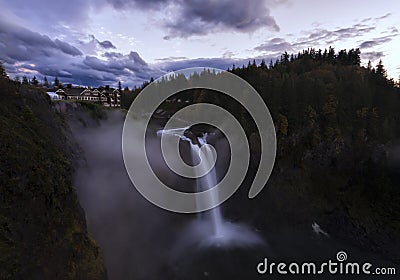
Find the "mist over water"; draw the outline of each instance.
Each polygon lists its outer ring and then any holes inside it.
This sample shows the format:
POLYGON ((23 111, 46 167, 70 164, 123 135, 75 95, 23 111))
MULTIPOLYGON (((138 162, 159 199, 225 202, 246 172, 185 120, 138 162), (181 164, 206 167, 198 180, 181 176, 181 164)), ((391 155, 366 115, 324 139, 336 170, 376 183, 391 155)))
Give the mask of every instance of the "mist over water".
POLYGON ((102 249, 109 278, 114 279, 157 279, 162 270, 165 263, 164 251, 168 251, 170 243, 163 240, 174 234, 174 228, 168 225, 178 219, 177 215, 165 211, 153 205, 143 198, 134 188, 126 172, 123 161, 121 149, 121 138, 123 122, 123 115, 116 111, 98 126, 84 128, 77 124, 72 124, 74 134, 85 155, 86 160, 76 173, 75 182, 80 202, 85 211, 89 231, 102 249))
MULTIPOLYGON (((252 231, 246 226, 242 224, 234 224, 225 220, 222 215, 220 205, 204 213, 197 213, 198 218, 191 222, 186 229, 183 230, 180 246, 219 247, 247 247, 257 245, 264 245, 262 238, 252 231)), ((207 141, 209 133, 205 132, 200 136, 190 138, 184 135, 184 131, 190 128, 188 127, 165 130, 166 129, 157 131, 157 135, 166 135, 169 137, 177 137, 184 141, 188 142, 190 146, 190 152, 192 164, 200 167, 200 170, 197 169, 196 190, 198 192, 212 190, 209 194, 209 200, 215 202, 219 200, 218 191, 215 187, 218 182, 216 173, 217 171, 214 165, 217 155, 213 153, 211 148, 207 141), (203 176, 200 174, 206 174, 203 176)))
MULTIPOLYGON (((186 270, 196 264, 188 263, 189 259, 195 262, 197 251, 203 248, 231 244, 235 246, 243 242, 250 246, 261 242, 261 238, 254 234, 243 225, 235 225, 222 219, 219 208, 198 214, 204 218, 199 218, 195 214, 189 215, 172 213, 155 206, 142 197, 132 184, 127 174, 122 157, 121 140, 124 114, 116 111, 109 114, 107 119, 96 125, 85 126, 75 121, 70 124, 73 133, 84 154, 84 158, 76 172, 74 180, 77 189, 80 202, 85 211, 89 231, 98 244, 102 248, 109 279, 174 279, 180 272, 180 266, 184 265, 186 270)), ((205 184, 207 188, 217 180, 215 170, 198 182, 198 186, 195 182, 195 187, 200 188, 205 184)), ((153 153, 148 156, 159 158, 159 136, 155 135, 154 139, 147 140, 148 148, 154 146, 153 153)), ((178 178, 167 176, 161 173, 170 184, 182 185, 178 178)), ((164 165, 160 164, 153 160, 153 168, 166 172, 164 165)))

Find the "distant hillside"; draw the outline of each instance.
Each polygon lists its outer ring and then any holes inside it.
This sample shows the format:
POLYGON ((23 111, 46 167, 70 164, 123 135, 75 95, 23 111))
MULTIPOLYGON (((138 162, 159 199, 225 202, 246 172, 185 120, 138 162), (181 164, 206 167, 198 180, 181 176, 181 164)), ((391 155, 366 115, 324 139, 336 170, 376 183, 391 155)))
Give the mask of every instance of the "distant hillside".
POLYGON ((61 116, 52 111, 49 98, 44 92, 29 86, 15 84, 4 77, 0 77, 0 239, 0 279, 105 279, 106 275, 101 251, 87 233, 84 213, 77 200, 76 191, 72 185, 72 175, 73 143, 68 137, 68 130, 61 116))

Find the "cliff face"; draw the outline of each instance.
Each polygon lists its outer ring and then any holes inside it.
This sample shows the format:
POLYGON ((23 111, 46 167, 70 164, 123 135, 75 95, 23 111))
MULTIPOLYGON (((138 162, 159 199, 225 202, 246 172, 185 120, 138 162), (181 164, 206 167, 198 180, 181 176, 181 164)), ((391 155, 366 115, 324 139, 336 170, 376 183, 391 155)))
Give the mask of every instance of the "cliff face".
POLYGON ((45 93, 25 86, 16 86, 11 81, 0 79, 0 234, 0 279, 106 279, 106 274, 101 251, 87 233, 84 213, 78 202, 76 191, 72 184, 73 162, 75 148, 72 143, 63 116, 50 106, 50 101, 45 93))

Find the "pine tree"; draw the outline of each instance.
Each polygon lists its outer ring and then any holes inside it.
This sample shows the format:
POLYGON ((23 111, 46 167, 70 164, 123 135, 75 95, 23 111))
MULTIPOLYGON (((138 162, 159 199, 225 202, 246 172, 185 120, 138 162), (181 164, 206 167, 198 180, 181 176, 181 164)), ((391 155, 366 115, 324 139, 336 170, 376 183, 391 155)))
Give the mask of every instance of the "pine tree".
POLYGON ((381 59, 380 59, 377 65, 376 66, 376 72, 379 76, 383 77, 387 77, 387 73, 385 69, 381 59))
POLYGON ((269 65, 269 67, 267 68, 272 69, 274 65, 273 66, 273 62, 274 61, 270 60, 269 65))
POLYGON ((35 86, 37 86, 38 85, 38 81, 36 77, 37 76, 34 76, 31 81, 31 84, 35 86))
POLYGON ((263 58, 260 64, 260 68, 264 70, 265 68, 266 70, 266 64, 264 59, 263 58))
POLYGON ((335 52, 334 48, 330 47, 329 46, 328 56, 327 54, 327 59, 330 63, 334 63, 335 61, 335 52))
POLYGON ((54 80, 54 86, 57 87, 61 84, 60 83, 58 77, 56 76, 54 80))
POLYGON ((118 83, 118 88, 121 92, 122 88, 122 84, 120 80, 118 83))
POLYGON ((23 86, 24 85, 28 85, 29 83, 29 81, 27 77, 25 76, 23 76, 22 81, 23 86))
POLYGON ((46 76, 44 78, 44 84, 43 82, 44 87, 48 87, 49 85, 49 83, 46 76))
POLYGON ((355 65, 360 66, 361 62, 360 53, 361 55, 360 49, 358 48, 356 49, 351 49, 348 54, 350 62, 351 65, 355 65))
POLYGON ((285 51, 281 56, 281 61, 279 61, 283 64, 287 64, 289 61, 289 54, 285 51))
POLYGON ((0 64, 0 79, 8 79, 8 76, 1 62, 0 64))

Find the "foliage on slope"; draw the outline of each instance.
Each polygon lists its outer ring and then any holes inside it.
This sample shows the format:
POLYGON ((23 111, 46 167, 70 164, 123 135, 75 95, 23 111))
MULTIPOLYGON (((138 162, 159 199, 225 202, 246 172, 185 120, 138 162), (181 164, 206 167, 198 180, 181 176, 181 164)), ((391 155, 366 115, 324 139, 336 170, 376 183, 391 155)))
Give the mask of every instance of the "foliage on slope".
POLYGON ((87 233, 84 214, 78 202, 75 189, 72 185, 72 146, 62 118, 50 109, 50 100, 46 94, 29 86, 17 85, 3 77, 0 81, 0 235, 0 279, 104 279, 106 274, 103 264, 102 253, 87 233))
MULTIPOLYGON (((287 205, 280 208, 286 217, 299 218, 310 223, 310 219, 316 219, 335 236, 349 240, 371 250, 385 252, 386 257, 400 261, 400 256, 395 248, 400 247, 400 109, 400 90, 394 81, 387 78, 383 65, 379 63, 376 68, 360 66, 358 60, 348 53, 342 51, 340 55, 331 50, 330 58, 322 53, 311 49, 291 58, 285 56, 270 66, 250 64, 232 71, 249 82, 261 95, 269 106, 275 123, 278 140, 278 151, 276 164, 269 184, 276 195, 276 206, 287 205)), ((260 196, 267 201, 271 201, 265 196, 260 196)))

